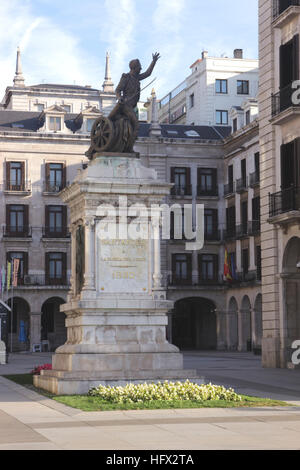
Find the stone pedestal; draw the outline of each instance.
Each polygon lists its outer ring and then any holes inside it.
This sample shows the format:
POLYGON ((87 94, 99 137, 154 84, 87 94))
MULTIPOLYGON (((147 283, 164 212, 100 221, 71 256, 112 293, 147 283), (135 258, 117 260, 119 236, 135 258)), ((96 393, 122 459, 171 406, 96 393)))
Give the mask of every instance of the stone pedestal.
POLYGON ((56 394, 86 394, 90 388, 100 384, 111 385, 123 385, 129 382, 138 383, 147 381, 178 380, 188 379, 201 383, 195 371, 183 370, 183 359, 177 347, 166 341, 167 314, 173 307, 173 302, 166 300, 166 292, 161 288, 159 218, 159 205, 164 197, 169 194, 171 185, 158 181, 155 170, 145 168, 135 154, 120 155, 105 154, 97 156, 77 178, 75 182, 61 193, 61 197, 70 206, 72 242, 72 265, 71 288, 67 303, 60 308, 66 313, 67 343, 56 350, 52 363, 53 371, 42 371, 41 376, 34 376, 34 385, 56 394), (117 232, 111 229, 113 221, 117 222, 117 232), (108 227, 111 233, 104 232, 108 227), (138 238, 137 233, 144 235, 138 238))

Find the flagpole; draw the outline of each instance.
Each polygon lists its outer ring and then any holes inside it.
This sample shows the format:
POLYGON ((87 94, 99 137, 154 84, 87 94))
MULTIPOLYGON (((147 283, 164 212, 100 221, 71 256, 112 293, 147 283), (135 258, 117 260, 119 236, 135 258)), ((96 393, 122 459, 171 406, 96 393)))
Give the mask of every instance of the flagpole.
POLYGON ((11 309, 11 342, 10 351, 12 354, 13 350, 13 315, 14 307, 13 309, 14 301, 14 294, 13 285, 12 288, 12 292, 11 309))

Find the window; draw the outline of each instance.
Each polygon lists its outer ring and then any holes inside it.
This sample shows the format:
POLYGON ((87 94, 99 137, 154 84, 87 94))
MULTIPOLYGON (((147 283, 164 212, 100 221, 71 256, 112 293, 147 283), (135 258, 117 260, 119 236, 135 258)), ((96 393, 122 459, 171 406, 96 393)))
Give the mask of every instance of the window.
POLYGON ((242 250, 242 264, 243 274, 244 276, 248 274, 249 270, 249 249, 247 248, 242 250))
POLYGON ((244 160, 241 160, 241 169, 242 181, 245 188, 247 185, 247 176, 246 163, 246 159, 242 159, 244 160))
POLYGON ((173 283, 187 284, 191 284, 192 274, 192 254, 173 254, 172 257, 172 265, 173 279, 173 283))
POLYGON ((201 281, 208 282, 216 282, 218 279, 218 255, 210 254, 206 254, 204 255, 199 255, 199 273, 201 281))
POLYGON ((95 119, 93 119, 89 118, 88 120, 87 118, 87 131, 90 132, 91 132, 93 125, 95 121, 95 119))
POLYGON ((235 236, 236 232, 236 211, 235 206, 231 206, 226 209, 226 219, 227 231, 227 235, 231 236, 235 236))
POLYGON ((66 284, 66 253, 46 253, 46 284, 53 285, 59 285, 66 284))
POLYGON ((248 110, 247 112, 246 110, 245 117, 246 125, 250 124, 250 119, 251 115, 250 114, 250 110, 248 110))
POLYGON ((62 108, 68 113, 72 112, 71 111, 71 106, 69 105, 61 105, 61 109, 62 108))
POLYGON ((217 169, 213 169, 199 168, 198 171, 198 195, 216 196, 218 195, 217 180, 217 169))
POLYGON ((28 236, 29 229, 28 224, 28 206, 22 205, 6 205, 6 230, 8 236, 19 236, 21 237, 28 236))
POLYGON ((262 273, 261 254, 261 246, 256 246, 256 258, 257 276, 257 280, 261 281, 262 277, 262 273))
POLYGON ((175 195, 190 195, 192 194, 192 190, 190 182, 190 176, 191 170, 190 168, 182 167, 183 168, 177 167, 173 167, 175 168, 171 168, 171 182, 176 184, 175 185, 173 189, 172 187, 172 194, 175 195))
POLYGON ((24 172, 25 166, 24 162, 7 162, 6 167, 6 189, 10 191, 21 191, 25 189, 24 180, 24 172))
POLYGON ((260 172, 260 153, 258 152, 254 155, 255 163, 255 171, 258 175, 259 178, 260 172))
POLYGON ((215 86, 215 90, 217 94, 227 94, 228 92, 228 84, 227 80, 221 79, 216 79, 215 86))
POLYGON ((232 124, 233 130, 232 128, 233 133, 237 131, 237 118, 234 118, 232 122, 232 124))
POLYGON ((227 125, 228 123, 228 111, 224 110, 217 110, 216 113, 216 124, 219 125, 227 125))
POLYGON ((237 94, 249 94, 249 81, 245 80, 238 80, 237 83, 237 94))
POLYGON ((243 201, 241 204, 241 214, 242 230, 242 234, 245 235, 248 233, 248 201, 243 201))
POLYGON ((45 109, 45 105, 43 104, 36 104, 35 106, 37 111, 40 112, 41 112, 45 109))
POLYGON ((45 232, 46 237, 65 237, 67 232, 66 228, 67 224, 67 210, 66 206, 55 206, 51 205, 45 207, 45 219, 46 223, 45 232))
POLYGON ((190 108, 193 108, 194 106, 194 93, 192 93, 189 97, 190 108))
MULTIPOLYGON (((292 40, 280 46, 280 89, 283 89, 287 87, 295 80, 299 80, 299 36, 297 33, 292 40)), ((286 94, 282 94, 281 98, 282 102, 287 100, 286 94)))
POLYGON ((252 199, 252 212, 253 230, 255 232, 259 232, 260 230, 260 198, 259 196, 252 199))
POLYGON ((53 131, 60 131, 61 129, 61 118, 59 117, 50 117, 49 120, 49 129, 53 131))
POLYGON ((47 163, 46 166, 46 191, 49 192, 59 192, 65 187, 66 183, 65 179, 66 177, 66 169, 63 163, 47 163))
POLYGON ((216 209, 205 209, 204 216, 204 231, 205 239, 208 240, 217 240, 218 238, 218 210, 216 209))
POLYGON ((24 276, 28 274, 28 253, 24 252, 8 252, 7 255, 7 261, 10 262, 14 260, 12 259, 18 259, 20 260, 18 272, 18 285, 20 285, 24 284, 24 276))

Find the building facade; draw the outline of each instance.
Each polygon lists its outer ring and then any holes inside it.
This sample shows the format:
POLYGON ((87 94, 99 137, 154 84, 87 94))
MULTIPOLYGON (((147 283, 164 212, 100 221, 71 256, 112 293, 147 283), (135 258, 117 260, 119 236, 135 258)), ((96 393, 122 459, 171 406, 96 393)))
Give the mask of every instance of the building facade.
POLYGON ((293 94, 297 87, 293 88, 294 81, 299 80, 299 44, 300 22, 300 3, 294 0, 260 0, 259 5, 260 86, 259 95, 260 118, 261 190, 261 210, 262 224, 261 243, 262 249, 263 334, 263 366, 268 367, 290 367, 293 350, 292 346, 294 341, 300 339, 300 233, 299 226, 300 214, 299 183, 300 173, 299 146, 300 130, 299 103, 293 99, 293 94))
POLYGON ((176 88, 159 101, 159 122, 168 123, 193 125, 228 126, 230 122, 230 109, 235 106, 240 107, 245 100, 257 98, 258 88, 258 61, 243 58, 243 50, 235 49, 233 58, 225 57, 210 57, 207 52, 203 52, 201 58, 191 65, 191 74, 176 88))
MULTIPOLYGON (((158 124, 156 97, 153 90, 150 106, 151 124, 140 123, 139 134, 135 147, 145 165, 156 170, 159 179, 174 184, 166 203, 178 206, 204 204, 205 246, 199 253, 186 250, 186 239, 177 239, 175 223, 171 221, 171 239, 162 242, 161 255, 163 281, 169 299, 174 301, 174 311, 169 313, 168 338, 182 349, 261 350, 261 307, 259 265, 259 215, 257 208, 259 193, 257 160, 258 144, 258 129, 253 102, 243 103, 241 108, 231 110, 232 119, 239 117, 236 131, 231 135, 231 126, 197 126, 158 124), (235 261, 231 263, 231 279, 224 280, 225 248, 235 261), (245 177, 247 182, 245 186, 235 188, 235 181, 245 177), (229 174, 235 189, 228 193, 229 174), (237 207, 234 219, 229 215, 231 206, 237 207), (250 223, 245 224, 245 206, 250 223), (251 108, 250 123, 246 115, 251 108)), ((20 261, 17 288, 3 292, 3 299, 13 306, 12 320, 8 320, 13 351, 31 350, 42 342, 52 350, 65 341, 64 315, 59 312, 59 306, 66 301, 69 287, 71 250, 68 223, 68 210, 59 198, 59 192, 74 180, 77 174, 88 162, 84 154, 89 146, 91 125, 100 114, 108 112, 111 105, 104 109, 100 102, 85 101, 86 87, 71 87, 59 85, 44 85, 43 93, 51 92, 53 101, 46 102, 43 109, 31 110, 32 90, 36 91, 36 87, 29 87, 29 94, 17 80, 20 76, 16 73, 15 86, 6 92, 5 106, 0 111, 0 150, 1 154, 0 177, 2 183, 0 221, 2 227, 1 240, 0 266, 17 257, 20 261), (78 114, 66 109, 61 99, 61 93, 72 95, 72 111, 76 109, 78 114), (19 88, 27 97, 27 105, 23 96, 23 110, 19 109, 19 88)), ((111 87, 109 65, 107 61, 106 86, 111 87)), ((102 91, 91 91, 101 97, 102 91)), ((111 88, 107 93, 112 96, 111 88)))

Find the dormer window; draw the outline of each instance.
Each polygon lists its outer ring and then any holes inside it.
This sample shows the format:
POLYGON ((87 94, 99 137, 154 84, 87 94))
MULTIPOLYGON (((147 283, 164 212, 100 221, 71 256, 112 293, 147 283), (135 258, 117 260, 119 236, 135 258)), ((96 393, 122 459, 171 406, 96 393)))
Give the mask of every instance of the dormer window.
POLYGON ((87 120, 87 131, 90 132, 91 132, 92 128, 93 125, 96 119, 92 119, 90 118, 88 119, 87 120))
POLYGON ((61 117, 51 117, 53 116, 49 117, 49 129, 53 131, 61 131, 61 117))

